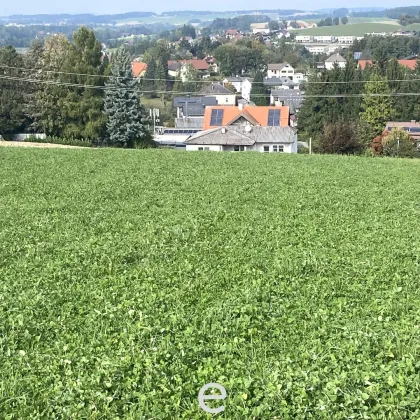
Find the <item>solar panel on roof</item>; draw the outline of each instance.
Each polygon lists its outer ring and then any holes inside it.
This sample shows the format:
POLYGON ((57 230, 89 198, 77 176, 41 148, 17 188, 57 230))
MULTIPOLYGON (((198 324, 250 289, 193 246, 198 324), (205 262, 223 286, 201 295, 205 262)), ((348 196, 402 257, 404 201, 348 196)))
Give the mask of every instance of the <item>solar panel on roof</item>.
POLYGON ((268 126, 280 126, 280 110, 269 110, 268 119, 268 126))
POLYGON ((222 124, 223 117, 224 113, 224 110, 222 109, 213 109, 211 115, 210 127, 211 126, 221 126, 222 124))
POLYGON ((410 130, 410 132, 416 133, 420 133, 420 127, 418 128, 412 127, 410 130))

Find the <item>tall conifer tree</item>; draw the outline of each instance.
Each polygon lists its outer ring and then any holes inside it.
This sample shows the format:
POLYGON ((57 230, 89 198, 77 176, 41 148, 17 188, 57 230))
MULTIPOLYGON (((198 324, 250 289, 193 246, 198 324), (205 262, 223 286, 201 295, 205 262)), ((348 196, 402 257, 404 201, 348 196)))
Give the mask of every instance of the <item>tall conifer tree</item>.
POLYGON ((148 120, 145 110, 141 104, 138 92, 138 81, 133 77, 130 56, 126 49, 123 48, 118 50, 113 56, 111 62, 112 72, 112 76, 106 85, 105 102, 105 113, 108 117, 107 126, 108 139, 110 144, 119 147, 145 147, 151 144, 151 135, 147 128, 148 120))

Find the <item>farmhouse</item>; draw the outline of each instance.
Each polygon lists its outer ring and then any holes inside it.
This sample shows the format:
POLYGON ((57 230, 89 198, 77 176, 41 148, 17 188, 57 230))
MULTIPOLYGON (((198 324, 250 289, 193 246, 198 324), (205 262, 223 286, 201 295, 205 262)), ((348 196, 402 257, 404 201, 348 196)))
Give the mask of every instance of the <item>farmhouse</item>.
POLYGON ((253 34, 266 34, 270 33, 269 24, 268 22, 264 23, 254 23, 250 25, 251 29, 253 34))
POLYGON ((229 151, 233 152, 246 151, 253 151, 269 153, 277 152, 293 153, 297 153, 297 131, 289 126, 285 127, 279 126, 254 126, 250 123, 245 125, 222 127, 215 128, 195 134, 185 141, 187 151, 229 151))

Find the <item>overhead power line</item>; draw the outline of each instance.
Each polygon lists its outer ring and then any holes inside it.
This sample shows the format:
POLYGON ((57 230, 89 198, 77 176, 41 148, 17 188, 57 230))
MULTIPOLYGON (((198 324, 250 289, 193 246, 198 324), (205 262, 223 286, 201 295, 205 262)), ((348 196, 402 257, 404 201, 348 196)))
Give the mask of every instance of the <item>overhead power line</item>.
MULTIPOLYGON (((208 93, 176 91, 160 91, 154 90, 142 91, 139 89, 121 88, 80 84, 62 82, 50 80, 42 80, 16 77, 12 76, 0 76, 0 80, 6 80, 42 84, 65 87, 71 87, 87 89, 91 89, 134 92, 145 94, 169 94, 167 95, 175 94, 201 96, 208 96, 208 93)), ((364 93, 354 94, 333 94, 301 95, 302 99, 307 98, 344 98, 367 97, 389 97, 412 96, 420 96, 420 93, 412 92, 395 92, 391 93, 374 93, 368 94, 364 93)), ((275 97, 287 99, 291 99, 289 95, 284 95, 284 96, 276 94, 275 97)), ((267 97, 271 95, 257 94, 253 97, 267 97)))
MULTIPOLYGON (((126 77, 118 76, 98 75, 85 73, 67 72, 52 70, 47 70, 34 68, 30 68, 9 66, 0 65, 0 68, 17 70, 31 73, 36 72, 52 74, 59 74, 73 76, 78 76, 98 78, 105 79, 111 78, 122 79, 126 79, 126 77)), ((306 81, 302 83, 309 84, 342 84, 365 83, 375 83, 378 81, 366 80, 352 80, 348 81, 306 81)), ((174 79, 148 78, 139 78, 133 77, 134 80, 161 81, 172 82, 177 81, 174 79)), ((420 78, 413 78, 411 79, 396 79, 388 80, 385 82, 409 82, 420 81, 420 78)), ((199 80, 190 81, 188 82, 195 83, 200 83, 207 84, 215 81, 199 80)), ((256 82, 252 81, 251 84, 264 84, 264 82, 256 82)), ((287 75, 282 77, 288 77, 287 75)))

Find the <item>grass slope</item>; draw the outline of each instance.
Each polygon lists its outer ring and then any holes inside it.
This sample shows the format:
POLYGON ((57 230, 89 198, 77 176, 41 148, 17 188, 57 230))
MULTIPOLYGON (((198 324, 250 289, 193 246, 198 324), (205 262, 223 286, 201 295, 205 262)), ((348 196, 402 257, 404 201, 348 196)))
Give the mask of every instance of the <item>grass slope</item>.
POLYGON ((306 35, 317 35, 352 36, 362 36, 367 33, 376 32, 388 32, 388 33, 397 31, 400 27, 400 26, 394 24, 370 22, 366 22, 364 23, 358 23, 343 25, 325 27, 321 27, 292 31, 299 34, 306 35))
POLYGON ((176 151, 84 150, 22 150, 4 148, 0 150, 0 412, 2 418, 65 418, 190 419, 207 418, 196 402, 199 390, 205 383, 218 382, 225 386, 228 396, 221 419, 259 418, 310 419, 380 418, 409 419, 420 418, 419 359, 420 291, 419 287, 420 219, 419 194, 420 165, 418 161, 298 155, 189 153, 176 151))

